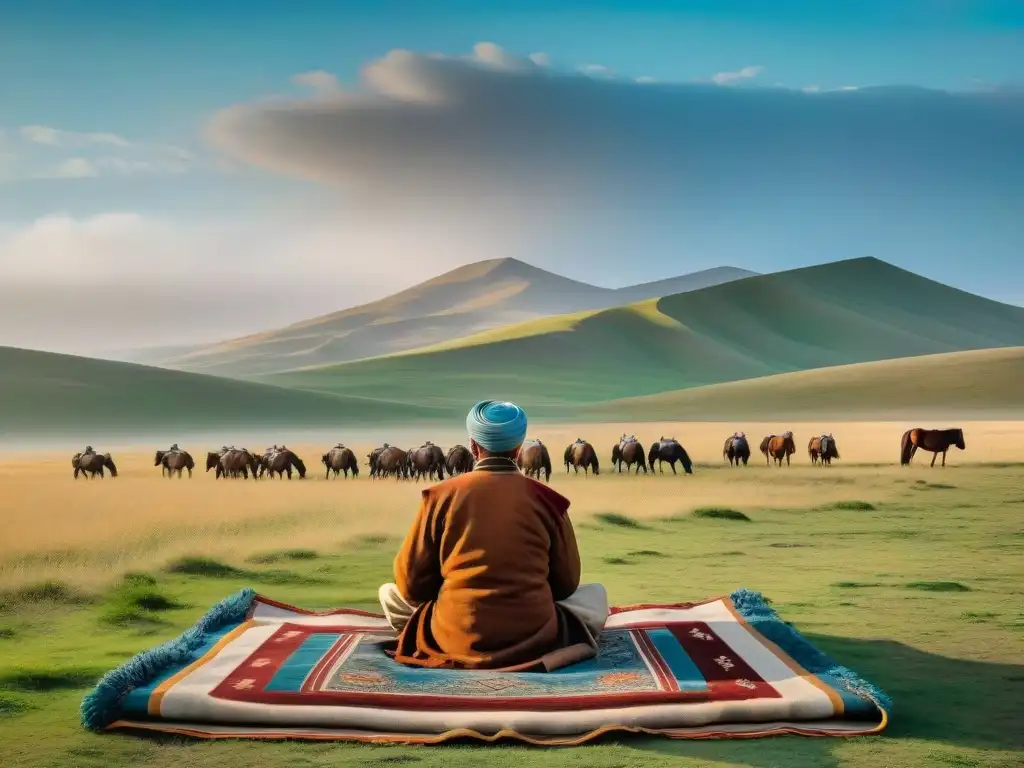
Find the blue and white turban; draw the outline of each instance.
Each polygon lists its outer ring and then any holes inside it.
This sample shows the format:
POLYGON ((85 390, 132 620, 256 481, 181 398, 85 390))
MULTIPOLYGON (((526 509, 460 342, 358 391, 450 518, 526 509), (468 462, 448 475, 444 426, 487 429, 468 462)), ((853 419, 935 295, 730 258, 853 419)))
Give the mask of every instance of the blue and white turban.
POLYGON ((527 417, 525 411, 515 403, 486 400, 475 405, 468 414, 466 423, 469 437, 482 448, 492 453, 503 453, 513 450, 524 442, 527 431, 527 417))

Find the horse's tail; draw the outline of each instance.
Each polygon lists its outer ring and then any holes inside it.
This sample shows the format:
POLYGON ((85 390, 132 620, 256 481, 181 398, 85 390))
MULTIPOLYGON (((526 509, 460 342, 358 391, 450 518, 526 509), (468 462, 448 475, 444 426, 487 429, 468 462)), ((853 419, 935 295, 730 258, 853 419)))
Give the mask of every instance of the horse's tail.
POLYGON ((903 435, 901 441, 901 450, 900 461, 901 465, 908 465, 910 462, 913 446, 911 438, 912 430, 907 430, 903 435))
POLYGON ((541 464, 546 473, 546 477, 549 481, 552 471, 552 467, 549 452, 544 448, 541 453, 541 464))
POLYGON ((591 449, 591 466, 595 474, 599 474, 599 462, 596 450, 591 449))

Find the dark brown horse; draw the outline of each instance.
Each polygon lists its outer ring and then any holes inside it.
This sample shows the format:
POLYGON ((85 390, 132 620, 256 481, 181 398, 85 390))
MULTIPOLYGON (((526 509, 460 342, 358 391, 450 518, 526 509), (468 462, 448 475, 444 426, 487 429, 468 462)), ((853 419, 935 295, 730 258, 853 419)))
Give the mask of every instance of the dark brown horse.
POLYGON ((564 461, 567 473, 571 465, 577 474, 580 467, 584 468, 585 474, 589 474, 589 470, 593 469, 595 475, 599 475, 599 465, 596 451, 590 443, 578 438, 575 442, 566 447, 564 454, 564 461))
POLYGON ((323 454, 321 461, 326 466, 326 472, 325 479, 329 477, 333 470, 336 479, 341 472, 347 479, 350 470, 354 478, 358 477, 359 471, 357 460, 354 452, 340 443, 335 446, 327 453, 323 454))
POLYGON ((431 480, 436 476, 439 481, 444 479, 445 463, 445 456, 441 448, 428 440, 424 445, 409 452, 407 456, 409 476, 420 481, 424 478, 431 480))
POLYGON ((668 462, 674 474, 678 474, 675 467, 676 461, 680 462, 686 474, 693 474, 693 467, 692 462, 688 454, 681 444, 674 437, 666 439, 663 435, 660 440, 652 444, 648 454, 648 461, 651 472, 655 471, 654 461, 658 461, 659 471, 663 473, 663 463, 668 462))
POLYGON ((377 463, 382 452, 391 446, 385 442, 383 446, 376 448, 367 455, 367 457, 369 468, 369 475, 372 479, 378 476, 379 473, 377 463))
POLYGON ((245 449, 229 448, 220 452, 208 452, 206 471, 216 468, 216 478, 225 477, 230 477, 234 478, 241 477, 248 479, 250 472, 256 480, 259 466, 254 456, 245 449))
POLYGON ((928 430, 921 428, 914 428, 904 433, 901 440, 901 465, 909 465, 918 449, 932 452, 933 456, 930 466, 934 467, 938 454, 942 453, 942 467, 946 462, 946 454, 951 447, 955 446, 961 450, 966 448, 963 430, 959 428, 952 428, 941 430, 928 430))
POLYGON ((534 439, 524 442, 517 458, 517 466, 529 477, 534 477, 540 481, 542 470, 545 474, 545 481, 549 483, 552 471, 550 456, 546 446, 539 440, 534 439))
POLYGON ((762 449, 768 459, 774 459, 777 463, 780 468, 784 458, 788 467, 790 464, 790 457, 796 452, 795 443, 792 432, 787 431, 781 435, 766 437, 762 444, 762 449))
POLYGON ((831 465, 831 460, 840 458, 837 446, 834 438, 830 432, 829 434, 811 438, 808 445, 808 451, 812 464, 815 465, 820 462, 821 466, 831 465))
POLYGON ((377 458, 375 466, 378 476, 385 477, 393 475, 398 479, 409 477, 408 470, 408 455, 405 450, 392 446, 383 449, 377 458))
POLYGON ((109 470, 112 478, 117 477, 117 469, 109 453, 104 454, 88 453, 77 453, 72 457, 73 475, 76 480, 80 473, 88 479, 94 478, 97 474, 103 479, 105 469, 109 470))
POLYGON ((183 470, 187 470, 190 478, 192 477, 192 471, 195 466, 194 460, 187 451, 174 450, 170 451, 156 451, 154 466, 162 466, 162 475, 166 475, 169 479, 175 471, 181 479, 183 470))
POLYGON ((745 467, 749 460, 751 453, 749 444, 744 433, 738 431, 726 439, 723 450, 723 458, 728 460, 731 466, 739 466, 741 462, 745 467))
POLYGON ((641 468, 647 473, 647 466, 644 448, 640 442, 633 436, 628 437, 623 436, 618 444, 613 447, 611 457, 611 463, 615 466, 620 474, 622 470, 622 463, 626 465, 627 474, 633 464, 638 465, 634 473, 638 475, 641 468))
POLYGON ((263 455, 263 466, 259 466, 259 476, 268 471, 272 479, 276 473, 279 479, 287 474, 288 480, 292 479, 293 468, 298 474, 300 479, 304 479, 306 474, 306 467, 300 458, 291 450, 282 446, 274 452, 263 455))
POLYGON ((475 461, 471 452, 466 446, 460 445, 456 445, 448 451, 445 461, 445 467, 449 476, 451 476, 472 471, 475 465, 475 461))

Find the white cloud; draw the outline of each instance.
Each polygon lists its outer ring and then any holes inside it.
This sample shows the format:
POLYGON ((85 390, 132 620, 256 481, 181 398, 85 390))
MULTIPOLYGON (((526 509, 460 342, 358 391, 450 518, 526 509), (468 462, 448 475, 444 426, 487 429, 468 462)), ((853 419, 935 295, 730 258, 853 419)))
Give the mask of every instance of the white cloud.
POLYGON ((763 71, 763 66, 746 66, 739 70, 734 72, 721 72, 716 74, 711 77, 711 81, 719 85, 730 85, 742 80, 754 78, 763 71))
POLYGON ((334 74, 321 70, 316 70, 298 74, 293 77, 293 81, 297 84, 308 88, 319 94, 328 95, 333 95, 341 92, 341 86, 339 80, 334 74))
POLYGON ((52 173, 52 178, 89 178, 99 175, 97 168, 91 161, 85 158, 77 157, 73 157, 58 164, 52 173))
POLYGON ((588 74, 602 76, 611 76, 615 75, 615 71, 611 68, 607 66, 598 64, 588 64, 581 68, 582 71, 588 74))
POLYGON ((656 78, 649 76, 641 76, 636 78, 636 82, 642 84, 649 84, 658 82, 656 78))
POLYGON ((811 94, 820 92, 821 88, 817 85, 810 85, 802 88, 801 90, 805 93, 811 94))
POLYGON ((131 147, 131 142, 119 135, 112 133, 86 133, 56 129, 48 126, 36 125, 27 125, 20 128, 20 134, 25 140, 38 144, 57 147, 79 148, 91 145, 104 145, 120 147, 131 147))
POLYGON ((539 66, 546 67, 551 66, 551 61, 550 57, 547 53, 539 52, 531 53, 528 58, 535 64, 539 66))

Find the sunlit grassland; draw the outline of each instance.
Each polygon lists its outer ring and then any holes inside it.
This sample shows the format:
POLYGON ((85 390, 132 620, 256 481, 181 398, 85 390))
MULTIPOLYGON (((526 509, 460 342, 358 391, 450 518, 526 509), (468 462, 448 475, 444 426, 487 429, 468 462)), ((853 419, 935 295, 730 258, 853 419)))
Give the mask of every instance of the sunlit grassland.
MULTIPOLYGON (((0 544, 0 731, 4 766, 46 766, 365 765, 566 765, 598 768, 629 765, 844 766, 1018 766, 1024 745, 1024 634, 1024 431, 1016 424, 967 424, 968 452, 951 452, 947 469, 891 466, 902 425, 832 425, 844 458, 830 469, 810 468, 803 446, 820 425, 794 425, 800 450, 791 468, 766 468, 756 455, 747 469, 727 469, 721 463, 721 443, 731 426, 650 425, 643 438, 678 432, 698 463, 694 476, 615 476, 603 463, 600 477, 566 476, 556 457, 577 432, 595 442, 603 461, 624 426, 592 426, 542 432, 556 459, 554 486, 570 497, 584 563, 584 580, 604 582, 614 603, 695 600, 746 587, 760 591, 812 641, 887 690, 896 702, 891 727, 883 736, 840 740, 789 737, 747 742, 688 742, 624 737, 570 750, 467 746, 416 748, 284 743, 206 742, 91 735, 78 726, 77 704, 101 673, 190 627, 211 604, 242 586, 313 609, 342 605, 373 609, 377 586, 390 577, 391 559, 418 501, 418 484, 369 481, 304 481, 217 481, 201 472, 191 481, 163 480, 148 455, 124 455, 117 480, 72 482, 66 457, 5 457, 0 474, 0 501, 7 533, 0 544)), ((302 446, 312 469, 322 448, 302 446)), ((746 425, 751 437, 770 425, 746 425)))

